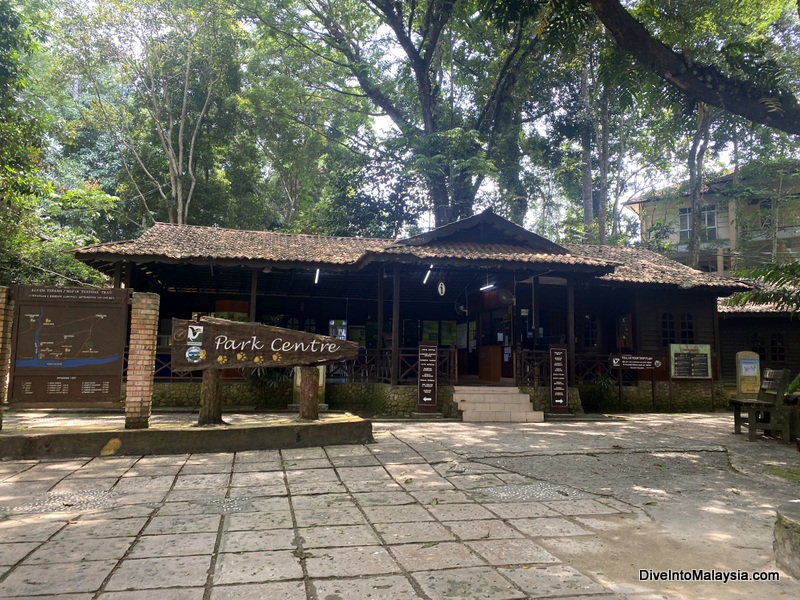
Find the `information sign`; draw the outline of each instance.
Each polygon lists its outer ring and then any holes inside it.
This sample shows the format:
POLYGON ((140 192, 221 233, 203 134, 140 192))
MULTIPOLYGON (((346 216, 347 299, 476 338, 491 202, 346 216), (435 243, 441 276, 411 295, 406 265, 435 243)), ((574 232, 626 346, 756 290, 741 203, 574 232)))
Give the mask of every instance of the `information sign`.
POLYGON ((418 374, 418 410, 421 412, 428 412, 435 411, 437 403, 438 373, 438 346, 430 344, 420 344, 418 352, 419 371, 418 374))
POLYGON ((658 368, 661 366, 661 362, 653 357, 651 356, 625 355, 611 356, 611 368, 627 370, 650 370, 658 368))
POLYGON ((11 370, 10 400, 12 404, 34 404, 38 406, 59 407, 68 403, 73 406, 77 403, 88 405, 120 401, 126 336, 129 289, 40 286, 15 286, 12 291, 15 304, 11 370))
POLYGON ((212 317, 202 317, 197 321, 173 319, 173 327, 171 353, 172 370, 177 372, 200 370, 211 368, 276 367, 309 366, 329 364, 344 360, 358 359, 358 345, 354 342, 326 336, 254 323, 240 323, 212 317))
POLYGON ((550 386, 551 408, 563 411, 567 410, 568 406, 568 398, 567 353, 566 348, 556 347, 550 347, 550 386))
POLYGON ((711 379, 711 356, 710 345, 704 344, 670 344, 671 370, 671 377, 681 379, 711 379))

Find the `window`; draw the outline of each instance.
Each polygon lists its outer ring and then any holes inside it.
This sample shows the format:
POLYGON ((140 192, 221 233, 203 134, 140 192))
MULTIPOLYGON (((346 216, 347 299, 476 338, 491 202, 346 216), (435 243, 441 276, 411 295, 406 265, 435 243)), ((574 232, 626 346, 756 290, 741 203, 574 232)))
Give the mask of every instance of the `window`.
POLYGON ((309 318, 304 321, 304 331, 312 333, 316 333, 316 324, 314 319, 309 318))
POLYGON ((688 313, 681 314, 680 323, 680 342, 684 344, 690 344, 694 343, 694 328, 692 315, 688 313))
POLYGON ((692 212, 691 208, 679 208, 679 240, 687 240, 690 236, 692 216, 692 212))
POLYGON ((765 340, 763 334, 759 333, 754 333, 751 339, 751 350, 759 355, 760 360, 762 361, 766 360, 766 347, 765 340))
POLYGON ((667 348, 671 344, 675 343, 676 339, 675 320, 672 313, 663 313, 661 321, 661 332, 662 346, 667 348))
POLYGON ((299 319, 293 317, 286 320, 286 328, 296 330, 300 329, 299 328, 299 319))
POLYGON ((770 341, 770 361, 783 362, 786 360, 784 337, 782 333, 772 333, 770 341))
POLYGON ((705 238, 708 241, 713 241, 717 239, 717 224, 716 207, 712 205, 703 208, 702 213, 702 223, 704 228, 705 238))
POLYGON ((583 348, 596 348, 598 345, 598 325, 597 318, 593 315, 585 315, 583 323, 583 348))

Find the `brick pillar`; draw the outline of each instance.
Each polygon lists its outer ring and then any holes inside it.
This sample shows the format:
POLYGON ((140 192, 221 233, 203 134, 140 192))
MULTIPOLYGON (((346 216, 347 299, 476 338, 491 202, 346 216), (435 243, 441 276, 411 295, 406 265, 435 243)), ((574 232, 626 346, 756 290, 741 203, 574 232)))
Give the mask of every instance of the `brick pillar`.
POLYGON ((10 298, 9 288, 0 286, 0 429, 2 429, 3 419, 3 404, 8 400, 8 379, 10 368, 13 314, 13 303, 10 298))
POLYGON ((132 303, 125 408, 125 429, 139 429, 148 428, 151 410, 155 365, 160 297, 156 294, 134 292, 132 303))

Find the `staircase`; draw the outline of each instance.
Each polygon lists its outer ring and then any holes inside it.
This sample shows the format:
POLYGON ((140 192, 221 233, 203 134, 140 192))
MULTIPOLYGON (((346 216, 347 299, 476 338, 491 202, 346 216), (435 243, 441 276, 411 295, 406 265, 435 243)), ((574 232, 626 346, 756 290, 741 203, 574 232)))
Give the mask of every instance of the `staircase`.
POLYGON ((455 386, 453 398, 462 414, 463 422, 542 422, 545 414, 541 411, 534 411, 528 395, 521 393, 518 388, 511 387, 455 386))

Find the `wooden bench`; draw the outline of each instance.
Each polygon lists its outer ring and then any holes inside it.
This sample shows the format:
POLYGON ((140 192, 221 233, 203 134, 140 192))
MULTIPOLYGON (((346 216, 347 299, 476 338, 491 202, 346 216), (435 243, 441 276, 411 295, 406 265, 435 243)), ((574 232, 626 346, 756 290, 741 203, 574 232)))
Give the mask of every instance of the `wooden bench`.
POLYGON ((757 398, 735 398, 730 400, 730 405, 734 411, 734 432, 739 435, 743 424, 747 424, 748 430, 748 440, 755 441, 758 437, 758 432, 763 431, 765 435, 775 437, 777 433, 785 443, 790 443, 795 434, 797 415, 797 406, 788 405, 784 403, 784 398, 789 382, 789 371, 785 369, 780 370, 770 369, 764 369, 761 384, 757 398))

